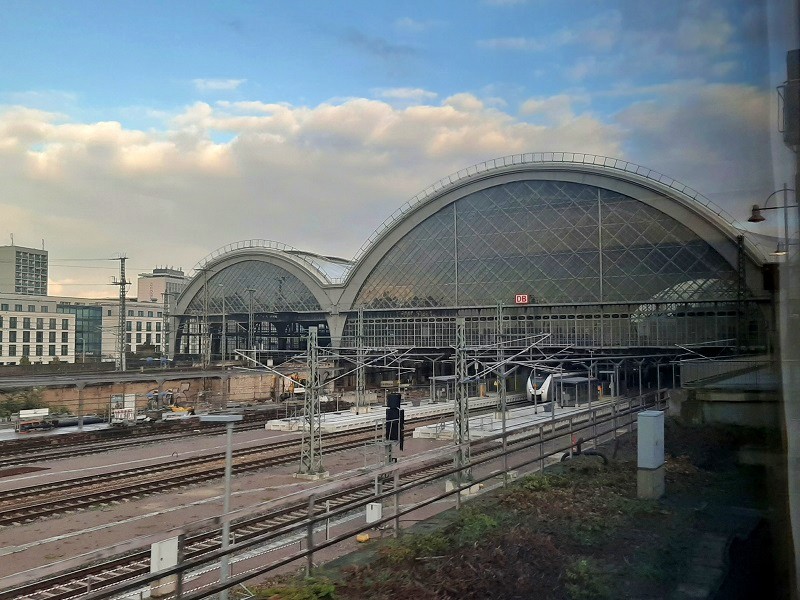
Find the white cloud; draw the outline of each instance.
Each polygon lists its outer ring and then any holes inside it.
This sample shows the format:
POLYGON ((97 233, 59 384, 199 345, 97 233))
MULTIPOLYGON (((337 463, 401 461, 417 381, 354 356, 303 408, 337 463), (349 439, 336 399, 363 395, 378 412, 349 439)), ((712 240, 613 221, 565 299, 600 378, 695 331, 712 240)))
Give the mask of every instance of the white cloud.
MULTIPOLYGON (((166 263, 192 265, 212 249, 239 239, 266 238, 325 253, 351 256, 375 228, 404 201, 431 183, 466 166, 501 155, 542 150, 578 148, 603 154, 620 155, 623 141, 618 128, 585 115, 538 124, 528 123, 470 94, 456 94, 436 104, 414 103, 398 107, 382 100, 354 99, 310 107, 258 102, 193 103, 174 116, 165 130, 135 131, 115 122, 79 123, 45 112, 19 108, 0 111, 0 176, 4 180, 3 223, 17 233, 34 239, 47 238, 52 256, 105 256, 124 250, 138 270, 166 263), (233 137, 228 143, 214 143, 215 132, 226 132, 233 137)), ((54 282, 63 282, 65 293, 109 294, 104 280, 95 289, 67 288, 69 278, 86 278, 86 274, 61 270, 53 273, 54 282)), ((0 237, 12 232, 0 227, 0 237)))
POLYGON ((531 37, 527 36, 507 37, 484 39, 476 41, 478 47, 493 50, 519 51, 532 52, 549 51, 568 46, 579 46, 581 51, 608 52, 617 42, 621 33, 622 18, 618 11, 609 11, 587 19, 576 22, 572 27, 559 29, 547 35, 531 37))
POLYGON ((373 92, 377 97, 392 100, 406 101, 419 103, 432 101, 436 99, 439 94, 419 88, 388 88, 374 90, 373 92))
POLYGON ((573 104, 578 103, 585 103, 585 98, 562 94, 552 96, 539 98, 532 98, 525 101, 521 106, 519 111, 522 116, 531 117, 542 123, 552 125, 557 124, 566 125, 576 117, 573 108, 573 104))
MULTIPOLYGON (((638 101, 607 123, 592 113, 585 94, 531 97, 519 107, 519 116, 468 93, 455 94, 439 102, 411 101, 400 106, 388 101, 358 98, 307 106, 251 101, 190 104, 175 115, 159 130, 139 131, 115 122, 82 123, 57 114, 17 107, 0 110, 0 176, 4 183, 0 237, 15 233, 18 240, 46 238, 52 256, 108 256, 119 251, 127 252, 133 271, 168 263, 190 266, 213 249, 239 239, 267 238, 321 253, 351 256, 377 226, 407 199, 442 177, 478 162, 507 154, 542 151, 574 151, 624 158, 673 176, 735 211, 772 190, 768 164, 769 94, 744 86, 700 86, 688 81, 671 87, 656 100, 638 101), (213 142, 221 131, 230 142, 213 142)), ((66 293, 110 294, 105 272, 97 288, 69 288, 70 279, 87 282, 87 274, 60 269, 51 274, 66 293)), ((608 93, 636 97, 643 92, 621 87, 608 93)))
POLYGON ((23 92, 12 92, 0 93, 0 98, 7 104, 33 107, 46 109, 51 106, 58 106, 73 105, 78 99, 77 95, 73 92, 61 90, 31 90, 23 92))
POLYGON ((238 89, 241 85, 247 81, 246 79, 203 79, 199 78, 191 80, 195 87, 200 92, 231 91, 238 89))
POLYGON ((622 14, 616 10, 612 10, 600 14, 594 17, 578 23, 576 27, 576 34, 568 39, 572 43, 580 44, 584 48, 599 52, 606 52, 612 49, 618 42, 622 34, 622 14))
POLYGON ((594 56, 590 56, 579 59, 570 67, 566 71, 567 78, 571 81, 576 82, 580 82, 597 72, 598 66, 598 61, 594 56))
POLYGON ((740 65, 766 59, 758 53, 768 46, 766 39, 758 39, 758 16, 765 11, 762 7, 743 6, 745 2, 727 2, 720 0, 682 0, 670 9, 654 10, 635 0, 619 0, 617 8, 586 17, 577 16, 569 26, 546 31, 531 30, 536 34, 486 38, 475 41, 476 46, 487 51, 529 53, 548 58, 534 67, 555 78, 564 77, 569 83, 606 81, 633 82, 645 79, 703 78, 707 81, 725 81, 740 65), (745 34, 757 40, 743 39, 742 28, 737 26, 743 11, 748 23, 754 23, 745 34))
POLYGON ((618 115, 617 120, 628 132, 627 153, 634 161, 679 179, 713 200, 739 219, 743 218, 745 209, 773 186, 770 141, 771 124, 769 118, 770 93, 749 86, 720 84, 707 86, 675 88, 675 93, 662 95, 659 99, 635 103, 618 115))
POLYGON ((676 33, 676 40, 679 47, 689 51, 705 51, 715 54, 722 54, 730 50, 731 43, 735 32, 734 27, 722 10, 705 10, 700 14, 685 15, 681 20, 676 33))

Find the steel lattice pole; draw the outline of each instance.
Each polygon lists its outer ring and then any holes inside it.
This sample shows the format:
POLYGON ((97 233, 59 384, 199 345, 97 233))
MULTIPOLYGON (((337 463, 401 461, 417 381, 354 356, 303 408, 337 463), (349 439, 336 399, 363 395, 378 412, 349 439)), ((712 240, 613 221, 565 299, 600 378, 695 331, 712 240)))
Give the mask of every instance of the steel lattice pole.
POLYGON ((318 356, 318 327, 310 327, 308 333, 308 348, 307 352, 309 373, 309 380, 305 389, 304 415, 305 423, 302 442, 299 475, 312 476, 322 475, 324 471, 322 464, 322 448, 320 414, 321 410, 320 403, 320 380, 318 356))
POLYGON ((499 404, 499 408, 501 419, 502 442, 504 469, 504 485, 507 485, 508 475, 507 434, 507 411, 506 378, 505 349, 504 343, 505 339, 503 317, 503 304, 499 303, 497 309, 496 335, 498 368, 497 375, 497 389, 499 404))
POLYGON ((118 338, 119 370, 126 371, 126 316, 126 287, 127 285, 125 264, 126 256, 120 256, 120 281, 116 284, 120 286, 119 305, 118 332, 118 338))
MULTIPOLYGON (((503 308, 502 304, 498 304, 497 310, 496 333, 497 355, 498 368, 497 373, 498 411, 501 412, 503 423, 505 423, 506 413, 506 373, 504 343, 503 308)), ((505 424, 502 429, 505 430, 505 424)))
POLYGON ((460 482, 471 480, 471 471, 470 467, 471 457, 469 442, 469 411, 467 377, 466 345, 465 336, 465 320, 462 316, 456 319, 455 393, 454 422, 454 440, 457 447, 454 462, 454 466, 459 469, 458 478, 460 482))
POLYGON ((357 356, 356 379, 356 414, 358 414, 361 407, 366 406, 365 390, 366 386, 365 381, 365 359, 364 336, 364 314, 363 307, 358 307, 356 344, 357 356))

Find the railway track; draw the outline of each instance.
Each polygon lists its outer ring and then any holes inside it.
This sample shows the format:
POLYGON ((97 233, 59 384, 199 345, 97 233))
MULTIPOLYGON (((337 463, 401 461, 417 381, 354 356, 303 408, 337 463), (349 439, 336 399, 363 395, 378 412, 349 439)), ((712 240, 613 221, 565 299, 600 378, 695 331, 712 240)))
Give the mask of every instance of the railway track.
MULTIPOLYGON (((190 459, 177 463, 154 465, 104 474, 0 492, 0 526, 6 526, 24 523, 55 514, 84 509, 93 505, 111 503, 221 478, 224 473, 224 452, 190 459)), ((233 473, 239 474, 297 461, 299 440, 289 440, 236 451, 234 455, 233 473)), ((370 431, 358 433, 349 432, 327 436, 328 444, 324 447, 327 452, 359 447, 374 434, 370 431), (331 437, 337 441, 330 443, 331 437)))
MULTIPOLYGON (((114 502, 203 482, 220 476, 225 453, 221 452, 169 463, 152 465, 39 485, 0 491, 0 526, 19 524, 55 514, 83 509, 93 505, 114 502)), ((234 473, 242 473, 290 462, 297 457, 299 441, 295 439, 264 444, 251 448, 241 449, 234 452, 234 473), (269 456, 272 452, 285 448, 289 450, 280 458, 269 456)), ((359 445, 369 439, 374 433, 373 425, 364 428, 325 436, 329 440, 356 434, 359 445)), ((428 423, 429 419, 408 420, 409 425, 420 425, 428 423)), ((248 429, 261 428, 264 422, 255 422, 248 424, 248 429)), ((78 455, 73 451, 55 451, 54 453, 67 452, 69 457, 78 455)), ((207 432, 189 432, 186 436, 207 434, 207 432)), ((478 410, 473 414, 481 414, 487 410, 478 410)))
MULTIPOLYGON (((221 478, 224 472, 224 451, 174 462, 151 465, 39 485, 0 491, 0 527, 17 525, 53 515, 81 510, 97 504, 107 504, 197 484, 221 478)), ((298 460, 300 439, 291 439, 233 451, 233 473, 238 474, 290 463, 298 460)), ((375 438, 375 430, 372 424, 360 429, 326 435, 322 440, 329 443, 323 448, 328 452, 358 447, 375 438)), ((407 421, 415 426, 436 422, 427 418, 407 421)))
MULTIPOLYGON (((166 439, 171 440, 224 433, 224 426, 211 423, 200 423, 195 418, 177 421, 157 423, 124 428, 112 428, 88 432, 81 432, 62 435, 46 435, 0 442, 0 470, 35 463, 87 455, 155 443, 166 439)), ((245 412, 243 422, 235 424, 235 432, 255 430, 263 428, 267 421, 286 416, 287 410, 286 406, 277 406, 268 410, 255 412, 245 412)), ((322 412, 331 412, 339 410, 339 405, 332 401, 320 403, 322 412)))
MULTIPOLYGON (((0 592, 0 600, 67 600, 78 597, 90 590, 118 583, 150 572, 150 551, 146 550, 119 557, 103 563, 89 566, 68 573, 0 592)), ((231 532, 237 541, 243 541, 267 534, 275 530, 303 522, 308 516, 308 507, 305 501, 265 517, 264 515, 254 516, 232 524, 231 532)), ((317 502, 317 514, 324 512, 323 506, 327 505, 332 510, 363 501, 374 495, 373 485, 363 485, 338 494, 320 497, 317 502)), ((184 555, 187 560, 196 558, 221 547, 220 531, 215 529, 189 537, 185 542, 184 555)), ((450 466, 451 460, 444 460, 440 463, 403 475, 398 482, 403 485, 431 475, 450 466)), ((388 490, 392 489, 392 482, 388 482, 383 486, 388 490)), ((346 449, 344 443, 335 450, 346 449)))
MULTIPOLYGON (((209 435, 216 435, 224 433, 224 427, 218 424, 201 423, 196 420, 189 420, 154 424, 127 428, 116 428, 64 435, 38 436, 34 438, 11 440, 0 442, 0 477, 3 470, 21 466, 112 451, 155 443, 166 440, 185 439, 209 435)), ((267 421, 285 416, 286 408, 276 408, 260 413, 245 413, 243 422, 235 424, 235 432, 255 430, 263 428, 267 421)), ((331 401, 321 404, 322 412, 333 412, 339 410, 339 405, 331 401)), ((515 402, 508 402, 511 407, 515 402)))
MULTIPOLYGON (((32 453, 30 451, 20 450, 9 455, 5 453, 0 460, 0 469, 51 461, 112 451, 170 440, 181 439, 210 435, 221 435, 225 433, 224 427, 217 425, 205 424, 201 427, 196 422, 191 430, 175 431, 168 433, 151 434, 133 439, 108 442, 83 443, 72 446, 68 444, 62 445, 55 449, 32 453)), ((266 423, 266 419, 238 425, 235 430, 238 432, 262 429, 266 423)))
MULTIPOLYGON (((163 441, 165 439, 187 438, 224 433, 225 427, 218 424, 202 423, 195 419, 182 420, 123 428, 112 428, 88 432, 79 432, 62 435, 43 435, 24 439, 8 440, 0 443, 2 454, 0 458, 0 469, 46 461, 98 453, 163 441)), ((267 421, 284 415, 286 409, 276 408, 258 413, 245 413, 244 421, 235 425, 235 432, 262 429, 267 421)), ((334 403, 325 403, 331 406, 323 406, 323 413, 334 409, 334 403)))
MULTIPOLYGON (((117 557, 104 562, 0 592, 0 600, 68 600, 78 598, 89 590, 111 585, 148 573, 150 568, 149 549, 117 557)), ((237 541, 246 541, 305 521, 308 517, 308 505, 304 500, 295 505, 267 515, 255 515, 231 524, 231 532, 237 541)), ((361 485, 339 493, 316 498, 317 515, 323 514, 325 505, 335 510, 366 500, 375 494, 373 485, 361 485)), ((189 536, 184 547, 184 556, 188 560, 219 549, 222 545, 219 528, 189 536)), ((403 474, 398 481, 401 486, 428 478, 439 472, 445 472, 452 467, 451 459, 443 459, 431 465, 403 474)), ((473 443, 473 458, 498 449, 495 445, 478 441, 473 443)), ((522 443, 530 443, 530 438, 507 441, 509 447, 522 443)), ((390 491, 393 485, 392 481, 386 481, 383 489, 390 491)), ((341 442, 341 447, 327 450, 345 449, 348 442, 341 442)), ((410 436, 413 430, 407 430, 405 435, 410 436)), ((296 460, 296 453, 291 457, 296 460)))

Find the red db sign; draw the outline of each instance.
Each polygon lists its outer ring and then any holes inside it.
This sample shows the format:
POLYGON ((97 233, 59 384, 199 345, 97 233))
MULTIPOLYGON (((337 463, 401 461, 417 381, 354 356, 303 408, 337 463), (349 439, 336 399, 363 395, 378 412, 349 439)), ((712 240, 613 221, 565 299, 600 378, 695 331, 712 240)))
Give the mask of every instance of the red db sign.
POLYGON ((516 294, 515 297, 515 304, 528 304, 529 302, 529 295, 527 294, 516 294))

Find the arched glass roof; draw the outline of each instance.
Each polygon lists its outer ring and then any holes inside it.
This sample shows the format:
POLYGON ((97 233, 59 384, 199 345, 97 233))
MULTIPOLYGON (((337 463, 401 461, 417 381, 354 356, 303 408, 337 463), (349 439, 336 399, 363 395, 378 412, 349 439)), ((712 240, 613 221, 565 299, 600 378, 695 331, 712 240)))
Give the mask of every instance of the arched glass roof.
POLYGON ((639 180, 655 183, 701 206, 719 219, 723 223, 742 229, 733 216, 696 190, 662 173, 625 160, 593 154, 562 152, 542 152, 518 154, 492 159, 461 170, 439 180, 414 196, 397 209, 375 230, 358 250, 352 262, 356 264, 382 236, 395 227, 410 213, 429 200, 440 195, 449 189, 494 172, 525 165, 561 168, 567 168, 571 166, 596 168, 611 174, 619 174, 630 180, 639 180))
MULTIPOLYGON (((260 260, 245 260, 228 266, 208 279, 208 308, 210 314, 223 314, 223 294, 225 298, 225 310, 227 314, 245 314, 249 312, 250 294, 248 290, 252 289, 254 312, 259 313, 297 311, 321 311, 319 303, 310 290, 298 278, 281 267, 260 260)), ((202 287, 189 303, 185 312, 199 314, 204 311, 204 295, 202 287)))
POLYGON ((617 192, 586 184, 563 181, 530 179, 499 184, 464 196, 431 215, 400 239, 378 262, 359 291, 353 306, 376 308, 483 306, 512 301, 516 294, 528 294, 533 304, 561 304, 611 302, 646 302, 667 289, 675 290, 674 302, 686 300, 678 292, 686 281, 713 279, 733 285, 737 279, 734 269, 718 252, 686 226, 652 206, 617 192))
POLYGON ((314 275, 324 284, 339 283, 343 281, 346 274, 352 265, 352 261, 332 256, 325 256, 310 252, 302 251, 283 243, 264 239, 251 239, 249 240, 241 240, 221 247, 212 252, 198 262, 194 267, 196 274, 203 268, 223 257, 238 251, 253 249, 260 249, 277 252, 292 259, 314 275))

